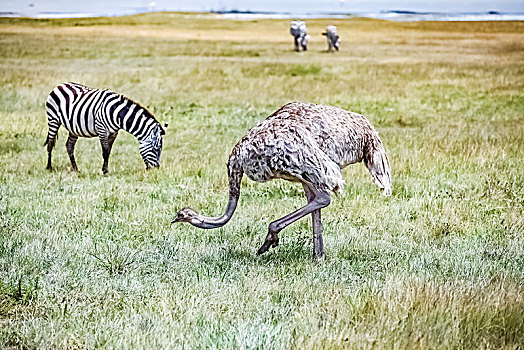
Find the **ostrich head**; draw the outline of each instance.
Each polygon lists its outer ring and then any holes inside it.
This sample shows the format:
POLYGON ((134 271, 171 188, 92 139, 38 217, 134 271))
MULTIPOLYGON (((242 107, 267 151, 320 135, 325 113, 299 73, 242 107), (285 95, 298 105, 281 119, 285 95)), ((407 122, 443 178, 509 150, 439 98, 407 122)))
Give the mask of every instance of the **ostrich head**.
POLYGON ((203 221, 199 214, 197 213, 192 209, 188 207, 181 209, 177 214, 176 218, 172 221, 172 223, 181 222, 186 222, 190 223, 194 225, 202 224, 203 221))

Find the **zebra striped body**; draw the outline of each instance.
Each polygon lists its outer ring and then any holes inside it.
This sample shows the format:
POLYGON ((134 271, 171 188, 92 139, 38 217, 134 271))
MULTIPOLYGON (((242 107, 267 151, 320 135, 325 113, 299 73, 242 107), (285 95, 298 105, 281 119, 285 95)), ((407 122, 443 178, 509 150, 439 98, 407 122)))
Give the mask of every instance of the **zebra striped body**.
POLYGON ((337 32, 337 27, 332 25, 328 25, 325 32, 321 34, 327 36, 328 48, 328 52, 331 52, 334 47, 337 52, 339 50, 340 40, 339 41, 339 36, 337 32))
POLYGON ((62 126, 70 133, 66 145, 73 169, 78 170, 74 158, 74 147, 78 137, 99 137, 102 147, 104 160, 103 173, 107 173, 108 158, 114 141, 120 128, 134 135, 140 142, 139 150, 147 168, 159 166, 160 155, 162 146, 162 136, 165 132, 158 122, 148 110, 126 97, 106 89, 95 89, 76 83, 63 83, 54 88, 49 95, 46 102, 46 110, 48 118, 49 132, 45 143, 48 149, 48 169, 51 169, 51 153, 56 141, 57 130, 62 126))
POLYGON ((295 51, 299 51, 299 50, 300 45, 305 52, 307 49, 307 43, 310 38, 310 37, 307 33, 307 27, 305 22, 303 21, 297 20, 291 22, 290 33, 294 38, 295 50, 295 51))

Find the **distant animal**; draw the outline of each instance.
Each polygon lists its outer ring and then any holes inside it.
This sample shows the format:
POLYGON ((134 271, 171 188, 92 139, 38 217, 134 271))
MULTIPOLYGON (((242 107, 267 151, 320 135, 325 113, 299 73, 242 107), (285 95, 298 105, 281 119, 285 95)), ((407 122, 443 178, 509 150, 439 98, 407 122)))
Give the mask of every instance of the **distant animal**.
POLYGON ((337 33, 337 27, 332 25, 328 25, 325 32, 321 34, 327 36, 328 48, 328 52, 331 52, 334 47, 337 52, 339 49, 339 45, 340 43, 339 36, 337 33))
POLYGON ((304 21, 297 20, 291 22, 290 33, 294 38, 295 51, 300 51, 300 46, 305 52, 307 49, 307 43, 310 37, 307 33, 307 27, 304 21))
POLYGON ((279 178, 302 184, 307 198, 307 205, 269 224, 269 231, 264 243, 258 251, 258 255, 279 244, 278 233, 293 222, 311 213, 313 218, 314 256, 320 259, 323 255, 322 228, 320 210, 330 204, 330 191, 339 192, 345 184, 340 170, 347 165, 363 161, 377 184, 388 197, 392 192, 391 168, 384 148, 378 134, 366 118, 362 115, 334 107, 309 103, 294 102, 285 105, 250 130, 233 148, 227 165, 229 180, 229 201, 224 214, 219 217, 209 217, 201 215, 187 207, 179 211, 173 222, 187 222, 199 228, 208 229, 221 227, 230 220, 236 208, 240 193, 241 180, 244 173, 253 181, 264 182, 279 178))
POLYGON ((49 131, 44 145, 47 145, 48 157, 47 169, 52 170, 51 159, 52 151, 55 145, 58 130, 62 124, 69 134, 66 144, 66 148, 74 171, 78 170, 74 155, 74 147, 79 137, 98 137, 102 146, 103 164, 102 170, 105 175, 108 171, 108 159, 114 142, 120 129, 127 131, 139 139, 139 150, 147 169, 154 167, 159 167, 160 156, 162 148, 162 137, 165 133, 164 129, 151 113, 145 108, 128 98, 107 89, 95 89, 76 83, 71 82, 60 84, 53 89, 46 100, 46 111, 48 119, 49 131))

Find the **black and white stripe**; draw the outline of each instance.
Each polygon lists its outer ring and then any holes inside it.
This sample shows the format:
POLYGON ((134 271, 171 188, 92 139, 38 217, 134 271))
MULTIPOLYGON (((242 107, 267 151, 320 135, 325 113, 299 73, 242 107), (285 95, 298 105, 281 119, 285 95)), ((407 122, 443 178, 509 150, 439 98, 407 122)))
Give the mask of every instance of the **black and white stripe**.
POLYGON ((56 141, 58 129, 62 126, 70 132, 66 145, 73 169, 78 170, 74 157, 74 148, 78 137, 99 137, 101 143, 104 161, 103 172, 107 173, 108 160, 113 143, 120 128, 134 135, 140 142, 139 150, 147 168, 159 166, 160 156, 162 145, 162 137, 165 133, 160 124, 148 110, 126 97, 106 89, 95 89, 76 83, 63 83, 54 88, 49 95, 46 102, 46 110, 48 118, 49 131, 45 144, 48 150, 48 163, 47 168, 51 170, 51 153, 56 141))
POLYGON ((340 43, 339 36, 337 32, 337 27, 332 25, 328 25, 325 32, 321 34, 327 36, 328 48, 328 52, 330 52, 335 48, 336 52, 337 50, 338 52, 340 43))
POLYGON ((307 27, 305 22, 303 21, 297 20, 291 22, 290 33, 294 38, 295 50, 295 51, 299 51, 299 47, 301 47, 305 52, 307 49, 307 43, 310 38, 310 37, 307 33, 307 27))

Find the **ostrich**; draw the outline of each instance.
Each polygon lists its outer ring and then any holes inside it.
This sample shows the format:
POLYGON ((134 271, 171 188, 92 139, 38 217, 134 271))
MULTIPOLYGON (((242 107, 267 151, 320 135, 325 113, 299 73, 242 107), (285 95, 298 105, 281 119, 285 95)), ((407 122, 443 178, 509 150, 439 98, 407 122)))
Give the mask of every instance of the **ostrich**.
POLYGON ((253 181, 264 182, 279 178, 294 182, 301 182, 308 202, 305 206, 269 224, 268 233, 263 244, 258 251, 259 255, 264 253, 271 247, 276 247, 279 242, 278 233, 293 222, 312 213, 313 225, 313 256, 318 259, 323 257, 323 242, 322 238, 321 209, 330 204, 330 191, 339 192, 345 184, 340 170, 347 165, 363 161, 377 184, 386 196, 391 195, 392 187, 390 165, 382 143, 376 131, 364 116, 335 107, 308 103, 293 102, 285 105, 254 127, 234 146, 227 165, 229 180, 229 200, 224 214, 219 217, 209 217, 201 215, 187 207, 179 211, 173 222, 187 222, 199 228, 208 229, 221 227, 230 220, 236 208, 240 193, 241 180, 244 173, 253 181))
POLYGON ((325 32, 321 34, 327 36, 328 48, 328 52, 331 52, 334 47, 337 52, 339 49, 339 45, 340 43, 339 36, 337 33, 337 27, 332 25, 328 25, 325 32))

